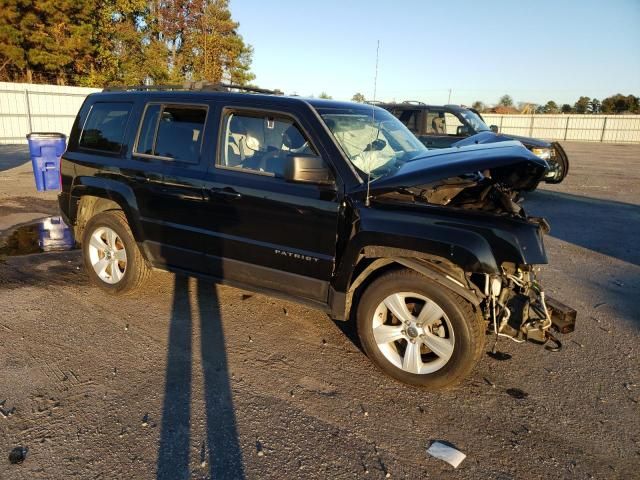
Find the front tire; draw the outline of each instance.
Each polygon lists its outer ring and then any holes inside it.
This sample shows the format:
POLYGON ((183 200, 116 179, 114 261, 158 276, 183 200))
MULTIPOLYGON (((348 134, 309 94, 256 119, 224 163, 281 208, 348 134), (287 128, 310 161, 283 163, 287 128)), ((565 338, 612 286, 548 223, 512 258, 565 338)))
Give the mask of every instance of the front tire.
POLYGON ((135 241, 126 219, 125 213, 117 209, 100 213, 91 218, 87 223, 83 233, 82 246, 84 263, 91 282, 110 294, 122 294, 131 293, 138 289, 146 280, 150 274, 150 270, 135 241))
POLYGON ((358 306, 357 315, 358 335, 366 354, 380 370, 399 381, 433 390, 449 388, 461 382, 471 371, 482 355, 485 338, 485 327, 482 318, 470 303, 449 290, 411 270, 400 270, 387 273, 375 280, 365 291, 358 306))

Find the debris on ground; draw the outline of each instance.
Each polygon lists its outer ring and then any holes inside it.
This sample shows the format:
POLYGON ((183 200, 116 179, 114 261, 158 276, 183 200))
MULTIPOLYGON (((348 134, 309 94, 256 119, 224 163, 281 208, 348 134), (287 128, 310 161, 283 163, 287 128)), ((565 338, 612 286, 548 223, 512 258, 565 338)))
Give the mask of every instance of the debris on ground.
POLYGON ((4 406, 6 402, 6 399, 2 399, 4 400, 0 400, 0 418, 1 416, 4 420, 5 419, 14 414, 16 410, 15 406, 11 408, 5 408, 4 406))
POLYGON ((21 446, 17 446, 10 452, 9 456, 9 460, 11 464, 19 464, 23 463, 26 458, 27 452, 28 452, 28 448, 21 446))
POLYGON ((508 360, 512 358, 512 355, 505 352, 498 351, 494 352, 489 352, 486 354, 495 360, 499 361, 503 361, 508 360))
POLYGON ((261 457, 264 456, 264 450, 262 445, 260 441, 258 440, 256 440, 256 447, 257 455, 261 457))
POLYGON ((528 397, 528 393, 520 389, 516 388, 510 388, 506 390, 506 393, 514 398, 519 400, 524 399, 528 397))
POLYGON ((427 450, 427 453, 434 457, 442 460, 457 468, 466 457, 466 455, 452 446, 440 441, 434 441, 427 450))
POLYGON ((486 377, 483 377, 483 380, 489 385, 493 388, 496 388, 496 384, 492 381, 486 377))

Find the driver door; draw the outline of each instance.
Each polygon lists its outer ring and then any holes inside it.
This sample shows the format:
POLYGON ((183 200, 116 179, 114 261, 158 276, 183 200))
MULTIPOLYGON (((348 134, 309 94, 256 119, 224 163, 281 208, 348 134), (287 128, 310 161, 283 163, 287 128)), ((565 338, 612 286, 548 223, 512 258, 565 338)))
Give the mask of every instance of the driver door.
POLYGON ((291 153, 312 153, 327 158, 325 153, 309 141, 308 126, 289 113, 263 110, 235 105, 222 106, 216 159, 209 167, 205 180, 207 240, 204 248, 206 269, 213 276, 252 286, 281 292, 313 301, 326 302, 335 259, 339 200, 335 185, 320 185, 286 182, 282 176, 285 157, 291 153))

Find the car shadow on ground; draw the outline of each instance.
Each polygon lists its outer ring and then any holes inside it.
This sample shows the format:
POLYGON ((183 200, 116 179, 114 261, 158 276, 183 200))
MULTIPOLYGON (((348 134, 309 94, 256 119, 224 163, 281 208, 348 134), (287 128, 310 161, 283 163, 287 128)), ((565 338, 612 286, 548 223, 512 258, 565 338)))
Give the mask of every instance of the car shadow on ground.
MULTIPOLYGON (((216 288, 212 283, 197 279, 197 305, 200 322, 200 348, 203 365, 204 389, 206 416, 206 446, 203 450, 201 461, 206 460, 205 450, 208 454, 209 478, 228 478, 245 479, 241 450, 238 439, 220 310, 216 288)), ((194 313, 191 309, 188 277, 176 275, 172 310, 170 322, 165 387, 157 465, 157 479, 191 479, 190 464, 190 435, 192 376, 192 337, 194 313)))
POLYGON ((0 151, 0 172, 20 166, 30 161, 28 145, 4 145, 0 151))
POLYGON ((634 244, 620 240, 620 233, 625 231, 624 238, 640 238, 640 206, 626 203, 545 190, 537 190, 526 195, 525 207, 528 214, 545 217, 551 225, 550 236, 621 260, 636 265, 640 265, 640 249, 634 244))

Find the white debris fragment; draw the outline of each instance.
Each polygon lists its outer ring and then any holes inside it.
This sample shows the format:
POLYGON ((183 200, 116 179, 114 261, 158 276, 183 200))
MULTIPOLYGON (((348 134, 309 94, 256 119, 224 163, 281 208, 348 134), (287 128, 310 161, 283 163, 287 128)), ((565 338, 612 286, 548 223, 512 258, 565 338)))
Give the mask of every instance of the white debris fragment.
POLYGON ((466 458, 466 455, 458 450, 443 443, 436 441, 431 444, 431 446, 427 449, 427 453, 436 458, 443 460, 450 464, 456 469, 462 461, 466 458))

